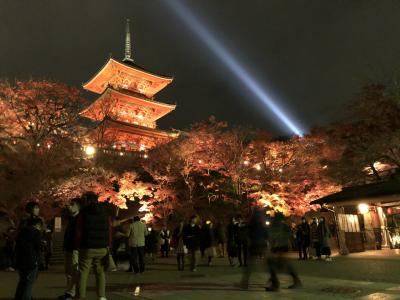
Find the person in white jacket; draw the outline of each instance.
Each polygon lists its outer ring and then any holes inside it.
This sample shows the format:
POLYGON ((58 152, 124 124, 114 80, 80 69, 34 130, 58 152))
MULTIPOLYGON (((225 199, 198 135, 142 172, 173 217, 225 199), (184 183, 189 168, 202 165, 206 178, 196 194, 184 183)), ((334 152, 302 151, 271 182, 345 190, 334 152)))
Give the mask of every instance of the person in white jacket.
POLYGON ((131 265, 135 274, 139 273, 143 273, 145 270, 145 263, 144 259, 145 255, 145 236, 148 235, 148 231, 146 225, 140 221, 140 217, 136 216, 135 215, 133 223, 129 226, 128 237, 128 241, 130 249, 130 259, 131 265))

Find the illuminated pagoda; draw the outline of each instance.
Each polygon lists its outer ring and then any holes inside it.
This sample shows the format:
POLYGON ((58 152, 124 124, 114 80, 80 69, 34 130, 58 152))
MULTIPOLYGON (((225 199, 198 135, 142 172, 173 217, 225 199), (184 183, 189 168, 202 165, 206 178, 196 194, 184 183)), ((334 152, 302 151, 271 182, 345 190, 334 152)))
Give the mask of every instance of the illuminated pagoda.
POLYGON ((83 84, 83 88, 100 95, 95 101, 80 113, 81 116, 89 119, 96 124, 94 129, 89 133, 89 139, 99 147, 130 151, 143 151, 147 150, 176 138, 178 134, 157 129, 156 121, 175 109, 176 105, 159 102, 155 100, 155 95, 174 80, 170 77, 158 75, 143 69, 135 64, 131 54, 131 42, 129 18, 126 25, 125 50, 125 56, 122 62, 110 57, 104 66, 87 82, 83 84))

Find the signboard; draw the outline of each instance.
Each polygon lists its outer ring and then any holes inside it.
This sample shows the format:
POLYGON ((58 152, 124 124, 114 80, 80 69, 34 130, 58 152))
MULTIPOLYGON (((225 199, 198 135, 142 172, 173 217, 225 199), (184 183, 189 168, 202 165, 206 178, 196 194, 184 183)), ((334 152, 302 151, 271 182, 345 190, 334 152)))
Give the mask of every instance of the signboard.
POLYGON ((55 217, 54 224, 54 228, 55 232, 61 232, 62 226, 62 221, 61 217, 55 217))

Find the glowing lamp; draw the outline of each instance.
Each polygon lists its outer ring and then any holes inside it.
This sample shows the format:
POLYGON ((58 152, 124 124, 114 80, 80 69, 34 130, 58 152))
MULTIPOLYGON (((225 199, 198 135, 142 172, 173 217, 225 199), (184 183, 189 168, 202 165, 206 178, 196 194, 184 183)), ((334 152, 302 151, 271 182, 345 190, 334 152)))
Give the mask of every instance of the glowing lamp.
POLYGON ((144 151, 146 149, 145 145, 141 144, 139 149, 140 151, 144 151))
POLYGON ((243 163, 245 164, 243 165, 249 165, 249 161, 247 160, 246 159, 243 163))
POLYGON ((202 160, 198 160, 198 163, 201 164, 202 164, 202 160))
POLYGON ((266 221, 265 223, 268 227, 270 225, 270 221, 266 221))
POLYGON ((38 142, 36 146, 39 147, 40 147, 40 144, 38 142))
POLYGON ((85 153, 89 156, 91 156, 95 154, 96 150, 93 146, 89 146, 85 147, 85 153))
POLYGON ((261 166, 260 165, 257 165, 255 166, 256 170, 259 170, 257 171, 261 170, 261 166))
POLYGON ((361 214, 365 214, 369 212, 369 205, 364 203, 362 203, 358 205, 358 209, 361 214))
POLYGON ((143 157, 146 159, 148 158, 148 155, 146 154, 145 153, 143 157))
POLYGON ((283 169, 281 168, 278 170, 281 174, 283 171, 283 169))
POLYGON ((125 154, 122 152, 120 152, 119 155, 122 156, 125 154))

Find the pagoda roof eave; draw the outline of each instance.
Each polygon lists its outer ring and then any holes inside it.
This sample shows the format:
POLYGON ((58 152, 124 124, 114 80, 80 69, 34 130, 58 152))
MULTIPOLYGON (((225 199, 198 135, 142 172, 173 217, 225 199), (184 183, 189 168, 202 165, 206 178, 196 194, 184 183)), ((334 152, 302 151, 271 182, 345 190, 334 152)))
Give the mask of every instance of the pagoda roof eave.
POLYGON ((167 138, 173 138, 177 136, 179 134, 175 133, 146 127, 134 124, 127 123, 113 119, 109 117, 106 117, 101 123, 121 131, 128 133, 134 134, 138 134, 138 133, 145 136, 157 136, 167 138))
POLYGON ((115 64, 120 67, 124 68, 128 72, 134 72, 149 78, 154 79, 154 81, 163 82, 160 89, 156 90, 152 95, 156 94, 158 92, 173 81, 173 77, 167 76, 158 75, 144 69, 132 63, 132 64, 128 63, 120 62, 110 57, 102 67, 97 71, 93 77, 86 82, 82 84, 83 88, 87 90, 92 91, 96 93, 102 93, 106 89, 108 85, 105 85, 103 89, 103 87, 94 86, 96 81, 102 73, 109 68, 111 68, 113 64, 115 64))
POLYGON ((155 108, 159 108, 163 110, 162 112, 158 114, 155 118, 153 118, 154 121, 159 119, 174 110, 175 110, 176 106, 175 104, 169 104, 156 101, 147 99, 143 97, 126 93, 121 92, 109 86, 99 97, 86 108, 79 113, 81 116, 85 116, 86 113, 93 109, 95 109, 95 105, 100 101, 101 102, 106 95, 116 93, 120 97, 126 97, 130 99, 137 104, 147 106, 151 106, 155 108))

